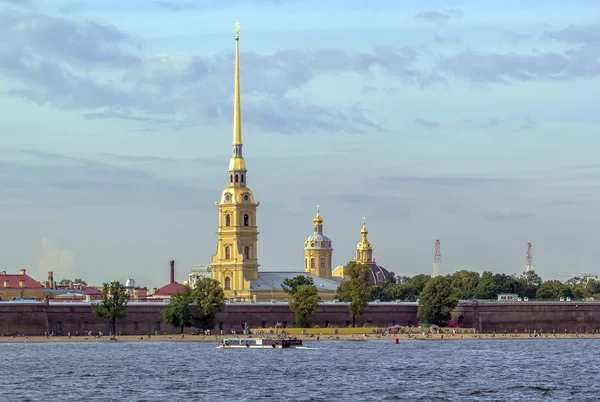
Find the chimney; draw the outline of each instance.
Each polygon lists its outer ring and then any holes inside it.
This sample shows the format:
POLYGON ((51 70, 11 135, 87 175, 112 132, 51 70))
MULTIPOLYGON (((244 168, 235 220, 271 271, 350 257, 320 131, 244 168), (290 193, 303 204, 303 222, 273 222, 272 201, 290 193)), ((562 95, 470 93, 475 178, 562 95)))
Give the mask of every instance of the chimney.
POLYGON ((6 275, 6 271, 4 269, 0 274, 1 275, 6 275))
POLYGON ((23 276, 27 275, 26 274, 26 270, 25 269, 21 269, 20 271, 20 275, 23 276))
POLYGON ((56 288, 55 287, 55 285, 53 277, 53 271, 49 271, 48 274, 48 287, 52 289, 56 288))
POLYGON ((175 281, 175 262, 176 261, 172 260, 170 262, 170 282, 168 283, 174 283, 175 281))

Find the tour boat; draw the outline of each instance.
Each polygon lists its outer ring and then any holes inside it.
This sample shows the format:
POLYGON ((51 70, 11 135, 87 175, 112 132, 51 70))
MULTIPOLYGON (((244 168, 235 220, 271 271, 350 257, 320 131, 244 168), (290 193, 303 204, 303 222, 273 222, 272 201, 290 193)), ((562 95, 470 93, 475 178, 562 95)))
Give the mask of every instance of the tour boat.
POLYGON ((302 347, 302 340, 286 338, 282 339, 272 338, 227 338, 221 340, 216 348, 230 349, 228 348, 266 348, 270 349, 277 348, 284 349, 302 347))

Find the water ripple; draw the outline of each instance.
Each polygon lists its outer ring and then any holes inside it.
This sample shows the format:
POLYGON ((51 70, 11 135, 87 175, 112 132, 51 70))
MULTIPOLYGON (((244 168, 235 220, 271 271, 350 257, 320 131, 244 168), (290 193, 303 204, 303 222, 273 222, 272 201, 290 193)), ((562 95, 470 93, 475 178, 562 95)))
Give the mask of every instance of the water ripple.
POLYGON ((464 340, 453 342, 407 341, 395 346, 392 341, 342 342, 329 341, 307 342, 307 348, 295 350, 218 350, 213 343, 62 343, 0 344, 0 351, 6 363, 0 381, 0 387, 10 400, 29 401, 55 400, 74 401, 136 401, 141 402, 163 400, 274 401, 326 401, 349 400, 372 401, 438 401, 458 400, 481 401, 537 401, 541 400, 590 401, 598 400, 600 385, 591 371, 600 357, 599 340, 556 340, 548 341, 488 340, 464 340))

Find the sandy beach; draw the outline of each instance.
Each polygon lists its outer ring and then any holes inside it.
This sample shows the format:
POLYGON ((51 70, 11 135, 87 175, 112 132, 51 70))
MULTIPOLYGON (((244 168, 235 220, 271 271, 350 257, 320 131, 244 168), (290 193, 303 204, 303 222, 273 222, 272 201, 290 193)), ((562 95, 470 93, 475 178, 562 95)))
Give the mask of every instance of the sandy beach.
MULTIPOLYGON (((421 333, 409 337, 407 334, 389 335, 382 335, 370 334, 366 335, 351 334, 306 336, 300 335, 295 337, 304 341, 336 340, 341 341, 387 341, 394 342, 397 337, 400 341, 421 340, 450 341, 457 340, 531 340, 554 339, 600 339, 600 334, 551 334, 535 337, 528 334, 497 334, 493 337, 489 334, 465 334, 447 335, 435 334, 426 336, 421 333)), ((78 336, 56 336, 52 337, 36 336, 29 337, 25 336, 19 337, 0 336, 0 343, 37 343, 60 342, 114 342, 107 336, 100 337, 78 336)), ((217 337, 213 336, 193 335, 186 335, 182 338, 178 335, 155 335, 151 336, 118 336, 116 342, 217 342, 217 337)), ((224 338, 233 337, 225 334, 224 338)), ((244 337, 238 334, 237 337, 244 337)))

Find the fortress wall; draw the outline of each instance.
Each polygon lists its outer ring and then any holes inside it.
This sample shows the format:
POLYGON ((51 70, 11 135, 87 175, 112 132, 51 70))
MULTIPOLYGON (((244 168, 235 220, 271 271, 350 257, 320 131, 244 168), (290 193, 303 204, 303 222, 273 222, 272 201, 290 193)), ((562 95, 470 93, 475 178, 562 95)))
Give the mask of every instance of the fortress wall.
POLYGON ((30 305, 32 304, 2 304, 0 307, 0 335, 7 336, 14 335, 15 333, 31 335, 43 335, 48 329, 48 324, 46 312, 46 306, 42 304, 30 305))
MULTIPOLYGON (((564 332, 565 327, 570 333, 600 330, 600 302, 594 303, 560 302, 530 302, 511 302, 483 303, 461 302, 452 315, 453 321, 462 321, 462 327, 476 328, 482 333, 512 331, 518 329, 521 333, 527 329, 541 329, 546 332, 558 331, 564 332)), ((96 334, 101 331, 108 335, 109 327, 108 321, 94 317, 90 305, 51 304, 47 306, 40 304, 27 304, 11 303, 0 305, 0 334, 7 336, 17 332, 29 335, 42 335, 47 331, 54 331, 56 335, 65 335, 69 332, 83 334, 87 324, 87 330, 96 334)), ((278 322, 293 326, 296 316, 283 304, 266 304, 233 303, 227 305, 225 312, 218 316, 214 330, 218 330, 221 321, 224 331, 229 332, 233 329, 239 332, 244 322, 252 328, 268 327, 272 327, 278 322)), ((163 303, 129 304, 127 318, 117 321, 117 330, 124 334, 136 334, 143 335, 154 334, 159 327, 161 333, 178 333, 178 329, 164 323, 162 316, 163 303)), ((416 325, 417 306, 413 305, 399 304, 371 304, 364 314, 356 318, 356 326, 363 326, 366 322, 381 327, 394 324, 403 325, 416 325)), ((314 315, 313 324, 322 328, 329 324, 334 327, 345 327, 352 321, 346 304, 329 304, 322 307, 321 311, 314 315)), ((188 334, 192 329, 185 329, 188 334)))
POLYGON ((600 302, 541 302, 530 301, 526 302, 487 302, 480 303, 464 302, 459 304, 452 315, 453 321, 459 321, 461 315, 464 319, 462 327, 470 327, 477 328, 481 333, 502 332, 513 332, 517 330, 523 332, 529 329, 535 329, 547 332, 557 331, 563 333, 566 329, 571 333, 578 332, 582 333, 600 330, 600 302))
MULTIPOLYGON (((78 332, 82 335, 91 330, 94 335, 101 331, 108 336, 110 328, 108 320, 102 319, 95 316, 90 305, 70 305, 66 303, 63 305, 50 305, 47 310, 48 322, 48 328, 56 334, 67 335, 70 331, 72 335, 78 332)), ((139 335, 155 334, 155 328, 160 328, 160 332, 177 332, 171 326, 165 327, 162 316, 162 311, 166 305, 161 304, 135 305, 130 305, 127 307, 128 313, 126 318, 117 320, 116 326, 116 330, 123 334, 132 335, 141 334, 139 335), (156 327, 156 322, 160 322, 160 327, 156 327)))
MULTIPOLYGON (((80 336, 91 330, 94 335, 101 331, 108 336, 109 330, 109 322, 94 316, 90 305, 74 304, 51 304, 47 307, 42 304, 31 305, 13 303, 9 305, 0 305, 0 334, 10 335, 16 332, 34 336, 42 335, 47 331, 52 332, 56 335, 65 335, 69 332, 73 335, 78 331, 80 336)), ((227 305, 226 310, 217 317, 214 330, 218 331, 221 327, 228 333, 234 328, 239 334, 245 322, 250 328, 259 328, 263 326, 272 327, 279 323, 294 326, 295 316, 285 304, 264 304, 234 303, 227 305)), ((125 335, 143 335, 154 334, 157 329, 162 333, 176 334, 180 330, 164 323, 162 312, 165 307, 163 303, 129 304, 127 317, 117 321, 117 331, 125 335)), ((382 305, 370 305, 364 314, 356 319, 357 327, 367 323, 382 327, 393 324, 406 325, 416 323, 416 305, 382 305)), ((335 327, 345 327, 352 321, 346 304, 323 306, 321 311, 314 315, 313 324, 320 327, 325 327, 329 324, 335 327)), ((191 333, 192 329, 187 328, 185 333, 191 333)))
MULTIPOLYGON (((293 326, 295 322, 295 314, 290 311, 286 305, 280 304, 267 305, 229 304, 225 312, 217 317, 216 329, 219 329, 221 322, 225 330, 235 329, 237 331, 241 330, 244 322, 251 328, 274 327, 278 322, 282 325, 293 326)), ((367 323, 380 327, 385 327, 389 325, 415 325, 417 321, 416 314, 417 309, 415 305, 395 305, 384 304, 380 305, 370 305, 362 316, 356 317, 356 326, 362 326, 367 323)), ((328 325, 342 328, 352 324, 347 304, 323 306, 321 310, 313 316, 313 326, 324 328, 328 325)))

